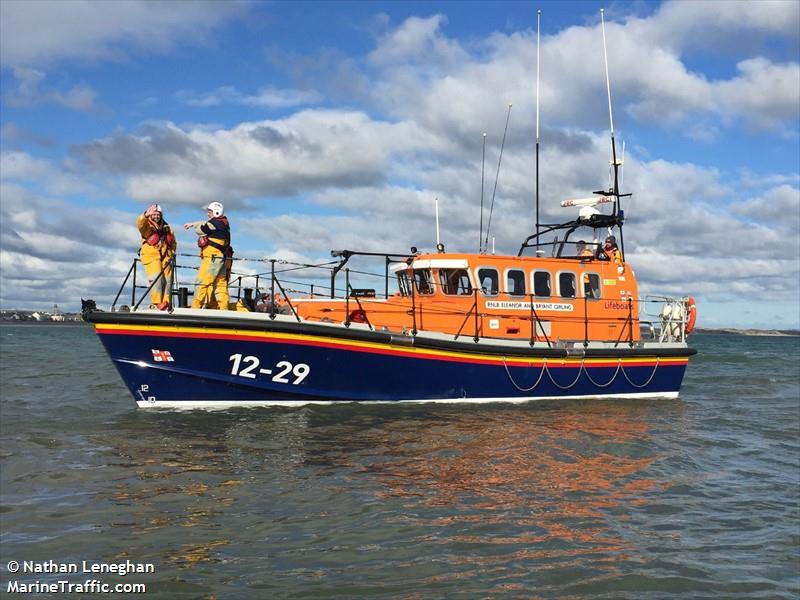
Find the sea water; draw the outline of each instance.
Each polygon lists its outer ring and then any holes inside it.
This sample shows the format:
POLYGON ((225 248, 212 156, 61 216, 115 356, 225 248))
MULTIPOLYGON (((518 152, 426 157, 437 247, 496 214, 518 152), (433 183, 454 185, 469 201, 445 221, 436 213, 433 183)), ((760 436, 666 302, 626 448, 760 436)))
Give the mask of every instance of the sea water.
POLYGON ((552 401, 519 405, 356 405, 253 409, 218 412, 153 412, 137 409, 89 325, 0 325, 0 597, 25 585, 63 585, 54 597, 78 597, 91 586, 142 584, 147 598, 670 598, 798 598, 800 587, 800 338, 697 335, 690 340, 700 353, 690 361, 680 399, 665 401, 552 401))

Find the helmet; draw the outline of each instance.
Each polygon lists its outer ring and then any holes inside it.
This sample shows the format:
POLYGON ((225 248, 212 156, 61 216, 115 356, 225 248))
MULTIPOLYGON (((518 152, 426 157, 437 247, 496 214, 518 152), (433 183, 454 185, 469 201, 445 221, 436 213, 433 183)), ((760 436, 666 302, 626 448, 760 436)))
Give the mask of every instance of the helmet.
POLYGON ((162 214, 162 210, 160 205, 158 204, 152 204, 145 210, 145 215, 149 217, 153 216, 156 214, 162 214))
POLYGON ((605 243, 607 245, 616 245, 616 240, 615 236, 611 235, 606 238, 605 243))
POLYGON ((210 211, 214 217, 219 217, 223 215, 224 211, 224 207, 222 203, 218 202, 212 202, 205 208, 210 211))

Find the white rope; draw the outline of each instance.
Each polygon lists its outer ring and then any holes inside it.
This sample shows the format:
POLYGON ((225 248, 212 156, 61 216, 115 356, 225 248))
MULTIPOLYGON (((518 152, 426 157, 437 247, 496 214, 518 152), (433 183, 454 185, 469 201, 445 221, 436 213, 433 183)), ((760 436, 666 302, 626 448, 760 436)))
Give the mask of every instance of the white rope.
POLYGON ((566 386, 562 386, 555 381, 545 363, 545 368, 549 377, 551 382, 558 388, 562 390, 568 390, 574 387, 577 383, 580 377, 583 367, 584 360, 582 357, 578 373, 574 381, 570 385, 566 386))
POLYGON ((646 388, 651 382, 654 377, 659 365, 660 357, 656 356, 656 363, 654 367, 653 371, 648 379, 644 384, 640 385, 633 383, 626 373, 624 368, 621 369, 623 374, 630 385, 638 389, 646 388))
POLYGON ((518 385, 514 380, 512 375, 508 368, 506 361, 506 357, 503 355, 503 363, 509 378, 511 382, 517 390, 524 392, 528 392, 532 390, 538 386, 543 376, 546 369, 547 362, 547 358, 545 356, 543 365, 538 378, 536 382, 532 386, 528 388, 523 388, 518 385))
POLYGON ((593 380, 589 373, 588 369, 586 369, 585 364, 582 366, 588 380, 595 386, 601 388, 605 388, 611 385, 615 380, 621 368, 622 360, 621 357, 618 361, 617 367, 614 373, 609 381, 605 384, 599 384, 593 380))

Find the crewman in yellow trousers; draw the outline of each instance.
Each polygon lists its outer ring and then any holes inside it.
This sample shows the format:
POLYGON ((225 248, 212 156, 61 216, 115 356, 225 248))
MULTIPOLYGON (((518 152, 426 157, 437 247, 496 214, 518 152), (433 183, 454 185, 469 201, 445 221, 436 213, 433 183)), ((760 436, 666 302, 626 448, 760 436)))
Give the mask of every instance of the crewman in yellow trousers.
POLYGON ((216 279, 216 283, 212 293, 210 307, 217 308, 226 306, 230 309, 229 283, 232 271, 234 249, 229 245, 224 256, 224 276, 216 279))
POLYGON ((166 311, 170 306, 170 296, 173 271, 173 259, 175 255, 177 245, 175 237, 169 225, 164 221, 161 206, 157 204, 152 204, 137 219, 137 227, 141 236, 141 246, 139 254, 150 284, 158 278, 150 290, 151 300, 151 307, 166 311), (158 277, 162 272, 164 276, 158 277))
POLYGON ((222 204, 218 202, 212 202, 206 208, 208 220, 184 224, 185 229, 193 228, 198 236, 197 244, 200 249, 201 262, 196 282, 192 308, 210 308, 213 304, 214 289, 219 290, 220 286, 224 285, 225 294, 224 303, 221 297, 218 308, 222 310, 228 310, 227 285, 225 266, 225 255, 230 245, 230 227, 222 204))

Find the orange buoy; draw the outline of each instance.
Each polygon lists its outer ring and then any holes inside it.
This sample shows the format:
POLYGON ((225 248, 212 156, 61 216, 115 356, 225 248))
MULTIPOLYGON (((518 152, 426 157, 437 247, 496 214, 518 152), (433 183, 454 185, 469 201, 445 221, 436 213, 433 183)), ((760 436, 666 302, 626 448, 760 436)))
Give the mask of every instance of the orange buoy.
POLYGON ((689 295, 687 303, 687 308, 688 312, 685 332, 687 335, 691 333, 695 327, 697 315, 696 304, 695 299, 689 295))

